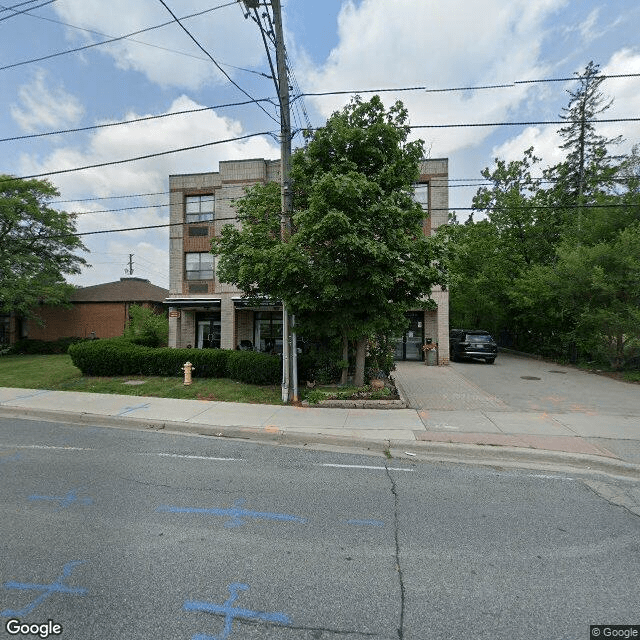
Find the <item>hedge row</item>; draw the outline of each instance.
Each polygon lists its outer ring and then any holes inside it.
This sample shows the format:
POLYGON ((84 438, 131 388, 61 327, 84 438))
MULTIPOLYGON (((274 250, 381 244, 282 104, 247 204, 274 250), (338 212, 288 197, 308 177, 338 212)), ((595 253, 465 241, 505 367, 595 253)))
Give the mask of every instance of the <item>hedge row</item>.
POLYGON ((9 348, 8 353, 11 354, 31 355, 38 354, 62 354, 67 353, 69 346, 76 343, 83 342, 87 338, 75 337, 68 337, 64 338, 60 338, 54 341, 46 341, 26 338, 17 341, 9 348))
POLYGON ((72 345, 68 351, 74 365, 86 376, 149 375, 170 377, 183 375, 182 366, 187 360, 194 365, 193 376, 205 378, 231 378, 245 383, 262 385, 281 384, 281 363, 278 357, 256 352, 213 349, 189 349, 155 348, 140 346, 120 338, 98 340, 72 345))

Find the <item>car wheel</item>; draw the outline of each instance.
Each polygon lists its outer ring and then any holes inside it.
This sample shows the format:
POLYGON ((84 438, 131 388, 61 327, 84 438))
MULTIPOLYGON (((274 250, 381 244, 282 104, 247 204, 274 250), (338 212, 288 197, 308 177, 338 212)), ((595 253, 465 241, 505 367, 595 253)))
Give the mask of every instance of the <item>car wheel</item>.
POLYGON ((493 364, 495 360, 495 358, 488 358, 490 359, 486 359, 486 363, 489 364, 493 364))

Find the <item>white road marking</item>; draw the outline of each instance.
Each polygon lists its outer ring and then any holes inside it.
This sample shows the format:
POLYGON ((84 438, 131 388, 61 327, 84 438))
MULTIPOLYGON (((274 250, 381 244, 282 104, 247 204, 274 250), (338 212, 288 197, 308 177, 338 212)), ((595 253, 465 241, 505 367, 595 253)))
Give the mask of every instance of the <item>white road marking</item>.
POLYGON ((380 466, 358 465, 337 464, 327 463, 319 463, 315 466, 320 466, 338 468, 370 469, 371 470, 383 470, 398 471, 413 472, 415 469, 400 468, 396 468, 380 466))
POLYGON ((574 481, 574 479, 570 477, 542 474, 524 474, 528 477, 548 479, 555 479, 567 481, 574 481))
POLYGON ((0 444, 0 446, 9 448, 22 449, 48 449, 59 450, 82 451, 93 451, 96 449, 90 448, 85 448, 66 446, 39 445, 12 445, 0 444))
POLYGON ((147 453, 138 455, 154 455, 162 457, 184 458, 187 459, 209 460, 216 461, 244 461, 244 459, 224 457, 218 457, 202 456, 181 454, 169 453, 147 453))

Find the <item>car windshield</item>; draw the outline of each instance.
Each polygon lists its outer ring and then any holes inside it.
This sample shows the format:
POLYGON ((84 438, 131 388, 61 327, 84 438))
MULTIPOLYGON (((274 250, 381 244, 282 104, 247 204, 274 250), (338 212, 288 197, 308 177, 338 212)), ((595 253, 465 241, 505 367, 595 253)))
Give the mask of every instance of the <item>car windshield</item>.
POLYGON ((467 341, 472 342, 493 342, 492 337, 488 334, 466 334, 467 341))

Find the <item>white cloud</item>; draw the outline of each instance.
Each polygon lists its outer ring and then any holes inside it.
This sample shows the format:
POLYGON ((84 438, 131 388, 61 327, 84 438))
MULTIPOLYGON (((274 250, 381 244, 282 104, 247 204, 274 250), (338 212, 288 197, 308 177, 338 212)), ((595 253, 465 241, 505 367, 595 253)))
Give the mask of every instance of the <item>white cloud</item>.
MULTIPOLYGON (((77 230, 81 233, 105 230, 168 224, 169 217, 168 201, 168 176, 172 174, 217 171, 219 160, 255 158, 279 158, 279 150, 274 141, 263 136, 138 161, 55 175, 49 178, 59 189, 63 200, 78 199, 58 206, 69 212, 92 211, 77 217, 77 230), (160 192, 164 194, 128 200, 81 201, 82 198, 95 197, 103 198, 135 194, 160 192), (104 212, 99 210, 146 206, 140 209, 104 212)), ((20 175, 32 175, 152 154, 166 150, 202 144, 241 136, 246 133, 239 122, 208 110, 165 118, 148 120, 140 123, 103 128, 95 131, 84 146, 57 148, 43 160, 35 156, 22 155, 20 175)), ((146 229, 115 234, 84 235, 83 240, 90 249, 103 253, 106 246, 117 246, 119 253, 136 253, 161 266, 154 270, 167 274, 164 281, 147 266, 147 277, 161 286, 167 286, 168 270, 168 228, 146 229)), ((122 268, 101 264, 90 253, 87 258, 95 267, 70 280, 75 284, 92 284, 111 281, 122 275, 122 268)), ((166 113, 202 108, 185 95, 173 101, 166 113)), ((122 115, 123 120, 153 115, 130 112, 122 115)))
MULTIPOLYGON (((455 12, 447 4, 397 0, 391 3, 378 0, 364 0, 357 5, 353 2, 345 3, 339 17, 339 44, 320 68, 307 68, 309 89, 314 91, 420 85, 437 88, 507 83, 521 79, 543 77, 547 67, 538 59, 545 36, 546 21, 566 4, 566 0, 516 0, 506 3, 501 0, 465 0, 457 3, 455 12)), ((400 97, 409 110, 412 124, 437 124, 502 121, 526 100, 532 88, 528 84, 506 89, 436 93, 415 92, 383 95, 386 104, 400 97)), ((462 148, 477 145, 492 132, 490 128, 418 130, 419 136, 425 138, 436 156, 449 155, 462 148)), ((325 117, 345 104, 346 96, 333 96, 312 101, 325 117)))
POLYGON ((19 88, 18 93, 20 104, 12 104, 11 109, 11 115, 22 130, 29 133, 33 133, 44 130, 72 126, 78 123, 83 113, 83 108, 78 99, 66 92, 61 83, 56 86, 49 86, 47 72, 41 69, 36 71, 32 80, 19 88))
MULTIPOLYGON (((640 111, 640 93, 638 89, 639 77, 630 77, 628 78, 611 78, 601 85, 602 90, 605 95, 610 95, 615 98, 612 107, 599 117, 612 119, 619 118, 637 118, 640 111)), ((607 64, 602 69, 602 74, 640 74, 640 49, 624 48, 614 53, 607 64)), ((619 151, 628 152, 633 145, 640 143, 640 122, 626 122, 624 123, 612 123, 601 125, 600 134, 610 138, 614 138, 619 135, 623 135, 625 141, 619 146, 619 151)))
MULTIPOLYGON (((96 48, 98 52, 112 57, 119 69, 140 71, 151 81, 163 87, 172 86, 194 89, 208 82, 228 82, 217 68, 180 27, 175 23, 96 48)), ((53 6, 63 20, 78 27, 99 32, 107 36, 92 35, 84 31, 68 30, 68 38, 75 40, 79 37, 82 42, 97 42, 172 21, 172 16, 161 4, 152 0, 112 0, 106 3, 95 0, 67 0, 53 6)), ((252 66, 260 63, 265 55, 255 24, 249 20, 244 20, 239 7, 229 6, 181 22, 217 62, 241 66, 252 66)), ((171 8, 179 18, 211 8, 211 4, 196 0, 182 0, 171 8)), ((228 74, 234 76, 234 69, 225 68, 228 74)))
MULTIPOLYGON (((510 139, 493 149, 492 158, 498 157, 508 161, 522 158, 524 150, 533 146, 537 155, 543 158, 545 166, 552 166, 564 160, 564 153, 558 146, 563 143, 556 130, 562 125, 539 127, 529 127, 517 136, 510 139)), ((602 95, 614 97, 614 102, 610 109, 599 115, 598 119, 636 118, 640 110, 640 95, 637 77, 608 79, 599 86, 602 95)), ((640 142, 640 122, 613 122, 600 124, 597 129, 598 134, 610 139, 622 135, 624 139, 621 145, 609 148, 612 153, 628 153, 633 145, 640 142)), ((640 52, 626 48, 614 53, 607 64, 601 70, 602 75, 615 74, 640 74, 640 52)), ((557 108, 558 114, 564 105, 560 103, 557 108)), ((570 87, 575 90, 575 83, 570 87)))
MULTIPOLYGON (((21 159, 21 174, 26 175, 43 173, 155 154, 168 150, 204 144, 237 137, 250 133, 244 131, 240 122, 209 110, 100 129, 93 133, 87 147, 62 147, 55 150, 43 161, 25 154, 21 159)), ((279 151, 274 142, 263 136, 166 155, 162 155, 143 160, 51 176, 65 198, 83 197, 87 194, 102 197, 124 194, 162 191, 166 189, 169 175, 173 173, 190 173, 216 170, 219 160, 256 157, 279 158, 279 151)), ((175 99, 165 113, 203 108, 185 95, 175 99)), ((155 115, 129 112, 121 117, 126 120, 155 115)))

